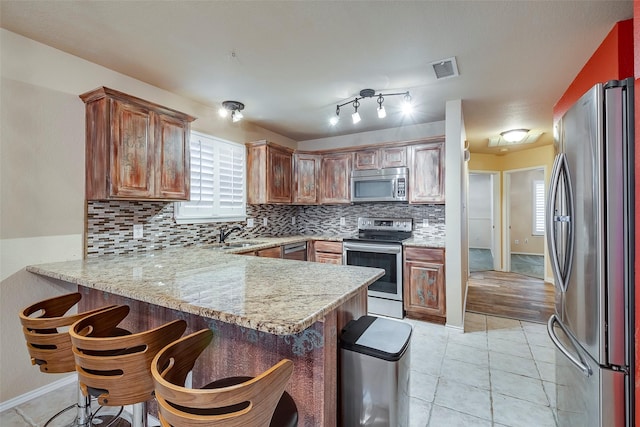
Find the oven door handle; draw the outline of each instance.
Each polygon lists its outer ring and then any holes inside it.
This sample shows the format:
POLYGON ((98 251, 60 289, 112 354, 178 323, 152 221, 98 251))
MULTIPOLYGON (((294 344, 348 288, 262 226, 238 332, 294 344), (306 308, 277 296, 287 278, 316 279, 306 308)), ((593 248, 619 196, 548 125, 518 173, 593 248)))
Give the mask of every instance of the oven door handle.
POLYGON ((366 244, 350 242, 346 243, 346 242, 342 244, 344 251, 356 251, 377 253, 392 254, 396 254, 401 253, 402 249, 402 245, 383 245, 367 243, 366 244))

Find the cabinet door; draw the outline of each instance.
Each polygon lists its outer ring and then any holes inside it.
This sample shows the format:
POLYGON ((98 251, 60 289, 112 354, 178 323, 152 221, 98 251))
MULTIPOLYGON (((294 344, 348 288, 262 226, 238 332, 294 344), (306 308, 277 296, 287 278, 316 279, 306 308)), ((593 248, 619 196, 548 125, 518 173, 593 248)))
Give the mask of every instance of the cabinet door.
POLYGON ((379 152, 376 148, 371 150, 366 150, 356 151, 354 154, 354 169, 356 170, 377 169, 379 166, 379 152))
POLYGON ((112 119, 111 136, 112 140, 111 151, 109 196, 116 197, 138 197, 147 198, 153 196, 153 164, 155 155, 152 138, 152 126, 150 110, 113 100, 111 106, 111 115, 112 119))
POLYGON ((318 175, 320 168, 321 156, 304 154, 295 154, 294 158, 295 166, 295 184, 294 199, 295 203, 304 204, 316 204, 318 201, 318 175))
POLYGON ((418 315, 426 315, 445 316, 444 266, 441 264, 430 263, 419 261, 406 261, 405 264, 405 309, 418 315))
POLYGON ((414 146, 411 149, 412 154, 411 159, 409 192, 409 203, 445 203, 444 184, 444 142, 432 143, 414 146))
POLYGON ((259 257, 280 258, 282 257, 282 248, 283 247, 279 246, 277 247, 264 249, 257 251, 257 256, 259 257))
POLYGON ((407 167, 407 151, 406 147, 390 147, 380 149, 380 160, 382 168, 403 167, 407 167))
POLYGON ((155 117, 155 137, 154 142, 157 155, 155 175, 155 194, 158 198, 184 200, 190 198, 190 165, 188 124, 174 118, 158 114, 155 117))
POLYGON ((352 153, 344 153, 346 154, 331 155, 323 156, 321 165, 320 196, 320 203, 333 204, 346 203, 350 203, 350 179, 351 163, 352 153))
POLYGON ((292 153, 278 150, 272 147, 267 147, 267 185, 268 203, 292 203, 292 153))

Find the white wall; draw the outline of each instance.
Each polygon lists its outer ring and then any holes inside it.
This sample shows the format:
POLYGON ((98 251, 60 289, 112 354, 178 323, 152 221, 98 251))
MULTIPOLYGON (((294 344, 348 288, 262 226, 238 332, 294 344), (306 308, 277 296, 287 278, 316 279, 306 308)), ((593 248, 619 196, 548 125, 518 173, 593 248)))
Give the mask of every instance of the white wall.
POLYGON ((469 248, 492 249, 492 235, 493 231, 492 224, 492 176, 489 174, 470 174, 469 177, 468 209, 469 229, 469 248))
POLYGON ((467 164, 464 160, 464 148, 466 136, 462 111, 462 100, 448 101, 446 105, 445 162, 446 167, 445 184, 446 209, 445 213, 446 229, 446 266, 445 264, 447 326, 463 330, 465 302, 468 274, 468 257, 467 208, 467 164))
POLYGON ((0 85, 0 128, 2 132, 0 145, 0 403, 62 378, 60 374, 43 374, 31 366, 18 318, 18 310, 36 301, 73 290, 62 284, 46 281, 24 270, 26 265, 82 258, 83 250, 84 212, 84 105, 78 95, 101 86, 106 86, 198 117, 191 128, 237 142, 265 139, 294 148, 297 142, 242 121, 236 124, 219 117, 215 108, 208 107, 7 31, 0 28, 0 85))

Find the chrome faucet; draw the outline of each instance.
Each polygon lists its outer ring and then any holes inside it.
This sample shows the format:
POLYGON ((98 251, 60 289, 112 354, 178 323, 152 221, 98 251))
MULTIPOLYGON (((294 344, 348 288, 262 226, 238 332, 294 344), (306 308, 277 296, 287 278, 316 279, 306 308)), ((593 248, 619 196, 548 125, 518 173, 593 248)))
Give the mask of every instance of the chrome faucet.
POLYGON ((227 231, 226 232, 226 228, 222 228, 220 229, 219 242, 221 244, 225 243, 225 239, 233 232, 236 231, 242 231, 242 227, 236 226, 227 231))

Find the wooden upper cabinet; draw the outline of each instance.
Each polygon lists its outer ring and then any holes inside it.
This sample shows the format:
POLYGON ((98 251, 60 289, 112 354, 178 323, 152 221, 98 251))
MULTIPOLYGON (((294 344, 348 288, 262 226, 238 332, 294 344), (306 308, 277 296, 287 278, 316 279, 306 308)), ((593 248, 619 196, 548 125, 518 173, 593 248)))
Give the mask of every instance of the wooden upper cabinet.
POLYGON ((248 144, 248 183, 247 200, 249 204, 270 204, 291 203, 293 199, 293 150, 263 141, 248 144))
POLYGON ((444 141, 416 145, 411 147, 409 191, 409 203, 445 203, 444 181, 445 177, 444 172, 445 164, 444 141))
POLYGON ((377 169, 384 168, 403 167, 407 167, 407 148, 403 146, 404 147, 387 147, 376 149, 371 149, 359 150, 354 153, 354 170, 377 169))
POLYGON ((304 153, 294 153, 294 163, 295 177, 294 184, 295 188, 294 195, 294 203, 299 204, 318 204, 319 174, 321 163, 322 156, 304 153))
POLYGON ((378 169, 380 164, 379 159, 379 150, 375 149, 369 150, 359 150, 354 153, 354 164, 353 169, 357 170, 378 169))
POLYGON ((190 167, 189 134, 184 132, 184 127, 183 122, 172 117, 161 115, 156 115, 155 126, 155 132, 156 152, 159 157, 156 163, 162 172, 155 177, 156 191, 162 198, 188 200, 190 193, 190 167))
POLYGON ((80 95, 86 106, 86 200, 126 199, 131 200, 188 200, 190 185, 189 142, 190 124, 194 117, 102 86, 93 91, 80 95))
POLYGON ((380 162, 382 168, 405 167, 407 166, 407 147, 387 147, 380 149, 380 162))
POLYGON ((325 155, 322 157, 320 174, 320 203, 325 204, 335 204, 350 203, 350 177, 352 158, 352 153, 335 154, 325 155))

